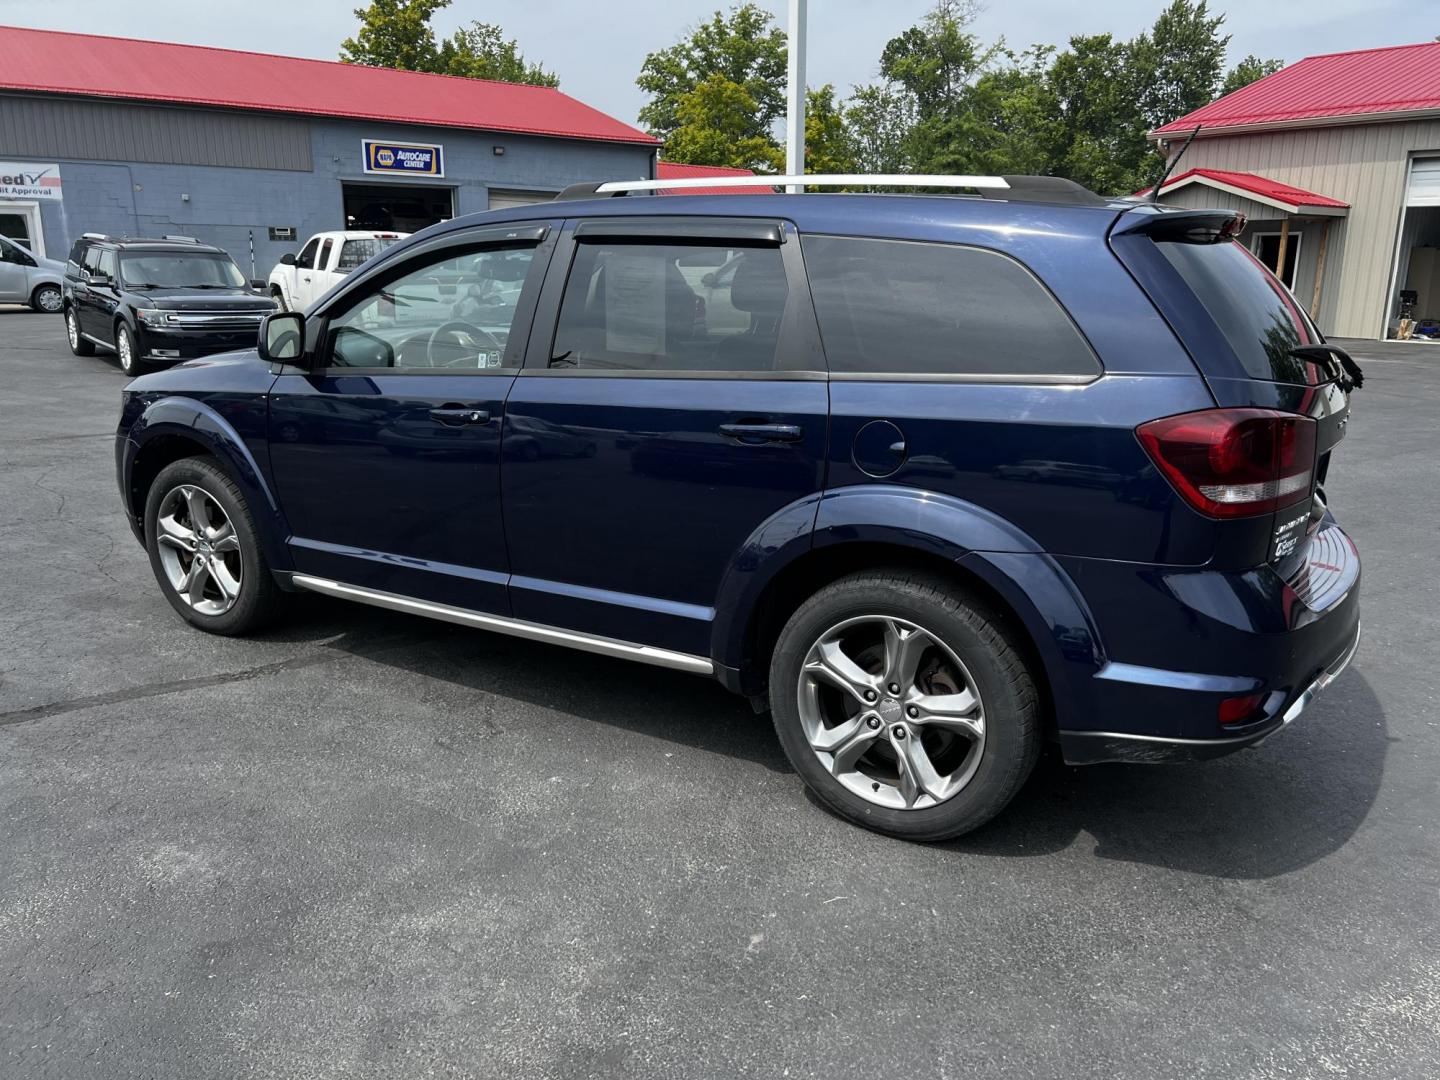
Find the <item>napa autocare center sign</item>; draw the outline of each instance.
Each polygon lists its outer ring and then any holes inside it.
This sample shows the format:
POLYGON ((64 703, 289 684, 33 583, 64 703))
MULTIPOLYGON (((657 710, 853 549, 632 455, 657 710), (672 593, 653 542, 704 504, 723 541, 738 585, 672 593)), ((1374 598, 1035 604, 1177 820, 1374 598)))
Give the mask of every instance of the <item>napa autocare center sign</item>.
POLYGON ((62 183, 58 164, 0 162, 0 199, 35 199, 62 200, 62 183))
POLYGON ((362 140, 364 172, 368 174, 399 174, 415 176, 444 177, 443 147, 439 145, 398 143, 369 140, 362 140))

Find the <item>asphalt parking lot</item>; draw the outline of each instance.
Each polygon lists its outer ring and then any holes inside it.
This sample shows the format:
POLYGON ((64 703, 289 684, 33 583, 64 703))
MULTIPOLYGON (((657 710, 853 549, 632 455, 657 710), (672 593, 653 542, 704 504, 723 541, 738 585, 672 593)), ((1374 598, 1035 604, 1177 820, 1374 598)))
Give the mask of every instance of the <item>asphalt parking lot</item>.
POLYGON ((70 356, 60 319, 0 308, 0 1077, 960 1077, 1433 1077, 1440 1073, 1440 719, 1434 484, 1440 459, 1440 346, 1355 345, 1368 374, 1327 490, 1366 559, 1363 645, 1355 663, 1299 725, 1256 750, 1203 766, 1069 768, 1047 758, 1012 808, 983 831, 947 846, 910 846, 844 825, 807 799, 763 718, 707 680, 310 597, 286 627, 250 641, 213 638, 187 628, 165 604, 117 506, 112 436, 123 377, 110 359, 70 356))

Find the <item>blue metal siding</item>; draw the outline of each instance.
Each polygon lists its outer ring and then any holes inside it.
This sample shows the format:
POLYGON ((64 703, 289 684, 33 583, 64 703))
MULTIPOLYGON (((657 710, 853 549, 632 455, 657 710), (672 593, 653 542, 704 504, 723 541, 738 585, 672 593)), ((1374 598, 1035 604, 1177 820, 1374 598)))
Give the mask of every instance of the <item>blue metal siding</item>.
MULTIPOLYGON (((254 276, 265 277, 283 253, 294 251, 313 232, 344 228, 342 182, 385 183, 399 178, 367 175, 362 171, 362 138, 443 144, 446 177, 433 180, 405 179, 411 184, 427 183, 454 189, 457 215, 487 210, 490 189, 557 192, 572 183, 598 179, 644 178, 651 175, 653 148, 541 137, 316 119, 296 122, 309 126, 308 171, 136 160, 117 162, 35 152, 42 144, 8 141, 0 129, 0 160, 59 161, 64 185, 64 202, 42 204, 41 212, 47 252, 63 259, 75 239, 85 231, 150 235, 180 232, 227 249, 245 272, 251 273, 250 243, 254 241, 254 276), (268 226, 294 226, 296 242, 268 240, 268 226), (504 156, 494 154, 494 146, 504 146, 504 156)), ((114 114, 121 120, 138 114, 133 110, 114 114)))

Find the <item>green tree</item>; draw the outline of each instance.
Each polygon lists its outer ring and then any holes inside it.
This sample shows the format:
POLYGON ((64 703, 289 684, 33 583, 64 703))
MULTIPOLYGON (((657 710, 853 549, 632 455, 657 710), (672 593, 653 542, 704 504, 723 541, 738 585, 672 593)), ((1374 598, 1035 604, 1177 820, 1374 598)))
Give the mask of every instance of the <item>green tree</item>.
POLYGON ((1019 54, 1005 52, 1006 62, 982 73, 967 96, 966 109, 969 118, 966 131, 971 147, 970 171, 981 173, 1011 173, 1045 175, 1054 171, 1063 150, 1065 128, 1061 120, 1059 100, 1048 76, 1056 49, 1050 46, 1036 46, 1019 54))
POLYGON ((537 64, 526 63, 515 40, 506 40, 500 26, 476 21, 454 32, 452 36, 438 43, 430 22, 435 13, 451 5, 452 0, 372 0, 370 6, 353 11, 362 24, 354 37, 342 41, 339 58, 346 63, 558 87, 558 78, 537 64))
POLYGON ((1072 37, 1068 49, 1057 55, 1046 78, 1058 108, 1060 136, 1054 171, 1100 193, 1117 194, 1138 189, 1147 179, 1147 160, 1151 155, 1145 138, 1146 122, 1137 105, 1136 90, 1131 76, 1129 43, 1116 41, 1109 34, 1072 37))
POLYGON ((1252 54, 1239 61, 1225 76, 1219 91, 1220 96, 1231 93, 1280 70, 1284 65, 1284 61, 1276 59, 1262 59, 1252 54))
POLYGON ((805 121, 805 172, 810 173, 850 173, 857 171, 857 154, 841 107, 836 99, 833 85, 827 84, 818 88, 808 88, 805 121))
POLYGON ((914 101, 907 91, 887 83, 879 83, 857 88, 843 107, 843 114, 859 171, 872 174, 903 173, 913 170, 909 154, 912 141, 910 136, 916 121, 914 101))
POLYGON ((1214 100, 1221 81, 1225 51, 1231 37, 1219 34, 1225 15, 1211 15, 1204 0, 1173 0, 1157 18, 1150 31, 1140 35, 1127 46, 1126 76, 1136 95, 1135 99, 1148 130, 1158 127, 1214 100))
POLYGON ((452 0, 374 0, 367 8, 356 8, 353 13, 362 23, 355 37, 345 39, 340 46, 340 58, 344 62, 415 71, 433 71, 437 53, 437 44, 430 21, 435 12, 449 6, 452 0))
POLYGON ((742 85, 717 72, 680 96, 675 107, 675 125, 665 143, 664 154, 667 161, 753 169, 762 172, 778 172, 783 164, 783 152, 769 132, 755 130, 754 117, 758 104, 742 85))
MULTIPOLYGON (((651 97, 638 115, 641 123, 667 143, 666 158, 679 161, 670 145, 672 133, 709 113, 734 125, 721 131, 737 140, 765 139, 778 150, 771 128, 785 114, 786 38, 770 13, 749 2, 733 7, 728 14, 717 10, 710 21, 697 26, 688 36, 670 47, 648 54, 635 83, 651 97), (717 99, 720 95, 733 104, 742 98, 727 87, 722 94, 716 79, 732 84, 750 102, 751 112, 743 122, 717 99), (681 118, 682 108, 690 118, 690 123, 681 118)), ((691 129, 685 136, 687 145, 713 141, 691 129)))
POLYGON ((514 39, 506 40, 500 26, 476 21, 457 31, 441 44, 438 53, 438 70, 445 74, 558 88, 559 78, 538 64, 527 63, 514 39))

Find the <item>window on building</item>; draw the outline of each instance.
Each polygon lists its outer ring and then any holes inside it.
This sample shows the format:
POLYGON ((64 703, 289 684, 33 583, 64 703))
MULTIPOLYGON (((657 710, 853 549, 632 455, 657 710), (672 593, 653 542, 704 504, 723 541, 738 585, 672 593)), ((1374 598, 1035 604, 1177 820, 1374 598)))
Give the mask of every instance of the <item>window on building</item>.
POLYGON ((835 373, 1016 376, 1095 375, 1101 370, 1094 354, 1058 302, 1023 265, 1005 255, 984 249, 937 243, 813 236, 801 241, 828 364, 835 373))
POLYGON ((472 370, 518 365, 518 350, 508 350, 511 328, 534 253, 533 248, 519 249, 488 249, 423 261, 399 278, 374 287, 351 308, 331 321, 330 365, 371 368, 448 368, 472 370))
POLYGON ((769 247, 735 249, 721 245, 675 244, 581 243, 566 286, 550 367, 611 370, 684 370, 759 371, 775 369, 780 327, 787 302, 787 281, 780 251, 769 247))

